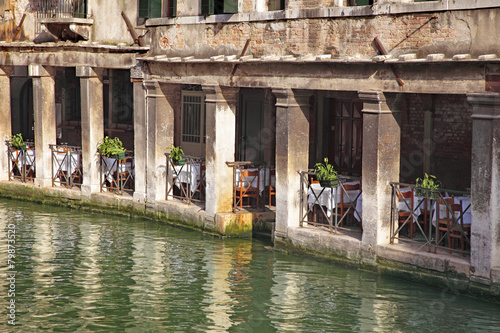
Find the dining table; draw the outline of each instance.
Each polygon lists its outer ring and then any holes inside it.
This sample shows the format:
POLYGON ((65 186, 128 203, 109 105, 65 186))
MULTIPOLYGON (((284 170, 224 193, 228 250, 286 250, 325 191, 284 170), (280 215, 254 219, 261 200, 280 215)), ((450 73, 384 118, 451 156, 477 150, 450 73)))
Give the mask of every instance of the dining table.
POLYGON ((133 176, 135 176, 134 165, 134 158, 127 158, 123 160, 119 160, 114 158, 108 157, 103 157, 104 163, 103 167, 105 172, 105 177, 108 182, 112 183, 114 179, 114 172, 123 173, 127 172, 133 176))
POLYGON ((182 184, 184 183, 189 185, 191 192, 195 192, 197 190, 200 180, 204 177, 201 173, 202 169, 202 163, 186 163, 181 165, 173 165, 174 174, 173 172, 174 183, 178 188, 182 188, 182 184))
POLYGON ((68 176, 79 169, 81 164, 81 151, 72 151, 68 152, 62 151, 58 151, 53 154, 54 160, 53 177, 57 176, 58 171, 61 171, 68 175, 68 176))
MULTIPOLYGON (((472 221, 471 206, 471 198, 467 196, 455 196, 453 198, 455 204, 460 203, 462 204, 462 220, 464 225, 471 225, 472 221)), ((439 217, 441 218, 446 217, 447 212, 447 206, 443 204, 439 204, 439 217)), ((436 226, 437 220, 437 216, 436 201, 433 202, 433 207, 432 222, 433 226, 436 226)), ((456 212, 455 216, 457 219, 460 218, 459 213, 460 212, 456 212)), ((442 199, 448 199, 453 197, 447 196, 442 199)))
MULTIPOLYGON (((313 183, 309 185, 308 194, 308 200, 309 210, 315 204, 327 207, 326 208, 327 217, 330 218, 332 211, 341 201, 341 193, 342 189, 340 185, 337 187, 323 187, 318 183, 313 183)), ((354 205, 358 211, 358 207, 361 208, 361 200, 359 200, 361 196, 361 190, 357 189, 358 190, 348 190, 344 192, 344 197, 343 199, 344 203, 356 202, 354 205)), ((354 185, 359 184, 359 181, 352 182, 345 182, 344 185, 354 185)), ((361 219, 361 214, 355 215, 359 222, 361 219)))
POLYGON ((264 167, 262 168, 246 168, 243 170, 250 171, 259 171, 259 177, 247 177, 247 179, 241 179, 241 169, 236 167, 235 172, 235 186, 241 183, 242 187, 251 187, 258 188, 260 193, 262 193, 267 185, 275 186, 276 182, 275 175, 270 176, 270 168, 264 167))

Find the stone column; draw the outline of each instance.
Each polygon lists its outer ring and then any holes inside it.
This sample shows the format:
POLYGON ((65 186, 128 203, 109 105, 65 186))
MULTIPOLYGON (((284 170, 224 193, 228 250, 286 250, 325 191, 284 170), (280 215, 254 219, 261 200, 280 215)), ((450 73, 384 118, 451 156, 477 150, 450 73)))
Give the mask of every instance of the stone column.
POLYGON ((147 156, 146 152, 147 138, 147 127, 146 104, 146 92, 141 72, 134 76, 135 71, 131 71, 131 77, 133 84, 133 97, 134 109, 133 113, 134 119, 134 163, 135 167, 134 186, 134 192, 133 194, 134 202, 143 204, 146 200, 146 176, 147 156))
POLYGON ((473 109, 472 116, 473 124, 472 157, 471 165, 472 171, 471 188, 472 214, 471 237, 471 268, 474 274, 471 278, 488 283, 491 279, 495 282, 500 283, 500 94, 470 94, 467 98, 473 109))
POLYGON ((0 67, 0 119, 3 119, 0 122, 0 138, 3 142, 0 142, 0 147, 3 147, 0 150, 0 181, 9 180, 9 172, 7 148, 2 140, 11 136, 12 135, 11 128, 11 95, 10 91, 11 87, 10 82, 11 67, 0 67))
POLYGON ((35 168, 36 172, 35 185, 42 188, 52 186, 52 168, 50 144, 56 144, 56 124, 55 101, 55 70, 51 67, 46 67, 36 64, 30 64, 28 68, 29 74, 33 81, 33 98, 35 134, 35 168))
POLYGON ((141 148, 137 147, 140 142, 136 141, 136 149, 143 149, 147 150, 146 165, 146 204, 153 204, 158 200, 165 200, 166 196, 166 164, 165 149, 174 144, 174 109, 176 93, 179 88, 179 85, 159 83, 155 81, 145 81, 144 86, 146 90, 146 96, 147 122, 146 147, 142 143, 141 148))
POLYGON ((239 89, 212 85, 205 85, 202 90, 206 93, 206 199, 206 215, 208 220, 214 220, 216 213, 223 212, 229 212, 232 210, 233 197, 233 170, 226 165, 226 161, 235 161, 235 138, 236 124, 235 120, 236 112, 236 107, 239 89))
POLYGON ((311 92, 305 91, 296 91, 286 88, 273 88, 272 91, 276 98, 276 211, 275 241, 282 239, 286 239, 288 234, 288 228, 295 228, 299 226, 300 214, 300 205, 298 192, 300 188, 300 176, 298 171, 307 171, 308 167, 309 153, 309 126, 310 100, 311 92))
POLYGON ((104 135, 103 100, 103 93, 102 74, 95 69, 88 66, 78 66, 76 69, 76 76, 80 77, 81 97, 81 117, 82 139, 82 163, 83 181, 81 191, 83 197, 90 198, 93 193, 100 191, 99 158, 97 151, 98 142, 102 140, 104 135))
POLYGON ((362 255, 368 261, 375 260, 376 246, 390 243, 391 192, 390 181, 398 182, 400 171, 400 116, 399 111, 389 107, 383 92, 376 91, 372 92, 358 92, 359 97, 363 103, 363 128, 362 177, 363 201, 362 205, 363 217, 362 255))

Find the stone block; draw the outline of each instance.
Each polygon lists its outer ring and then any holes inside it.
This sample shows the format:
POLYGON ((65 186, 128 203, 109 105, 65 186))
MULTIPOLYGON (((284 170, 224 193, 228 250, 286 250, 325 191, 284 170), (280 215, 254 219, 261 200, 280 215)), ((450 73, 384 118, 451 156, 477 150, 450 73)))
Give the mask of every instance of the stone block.
POLYGON ((223 236, 232 237, 252 237, 252 227, 253 213, 217 213, 215 216, 215 223, 218 233, 223 236))

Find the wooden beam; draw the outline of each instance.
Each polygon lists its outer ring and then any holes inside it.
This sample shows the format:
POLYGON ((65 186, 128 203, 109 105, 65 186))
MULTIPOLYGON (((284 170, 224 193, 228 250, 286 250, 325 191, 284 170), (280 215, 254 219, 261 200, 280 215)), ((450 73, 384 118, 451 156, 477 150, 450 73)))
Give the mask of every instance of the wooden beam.
MULTIPOLYGON (((374 43, 379 52, 383 55, 387 55, 388 54, 385 48, 382 43, 377 36, 374 39, 374 43)), ((393 64, 389 64, 389 66, 393 72, 399 85, 403 88, 404 84, 403 80, 400 77, 394 65, 393 64)))

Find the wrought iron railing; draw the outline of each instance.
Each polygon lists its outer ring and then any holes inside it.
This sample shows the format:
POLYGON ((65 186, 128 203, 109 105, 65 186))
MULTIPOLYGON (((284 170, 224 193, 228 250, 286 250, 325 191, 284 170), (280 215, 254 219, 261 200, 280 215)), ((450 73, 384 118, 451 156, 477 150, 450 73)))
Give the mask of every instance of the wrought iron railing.
POLYGON ((392 245, 396 241, 421 243, 428 246, 429 252, 441 248, 451 251, 460 251, 464 255, 469 252, 470 246, 470 227, 472 222, 470 193, 440 188, 432 191, 420 188, 413 184, 391 182, 392 191, 391 210, 391 220, 390 239, 392 245), (460 242, 460 249, 456 249, 454 244, 460 242))
POLYGON ((100 188, 101 192, 107 191, 121 195, 125 193, 132 194, 135 188, 135 166, 133 152, 131 151, 127 151, 124 157, 120 157, 116 156, 108 157, 100 155, 100 188))
POLYGON ((304 226, 304 223, 310 225, 317 227, 327 228, 331 232, 336 231, 362 232, 362 215, 361 202, 362 198, 361 179, 356 177, 338 175, 338 185, 331 187, 324 187, 318 182, 314 181, 316 174, 311 171, 299 171, 300 177, 300 227, 304 226), (357 230, 356 226, 360 227, 357 230))
POLYGON ((29 142, 25 142, 23 149, 19 149, 15 148, 8 142, 6 142, 8 149, 8 161, 9 179, 10 181, 17 180, 24 182, 33 182, 36 176, 35 165, 35 148, 34 144, 29 142))
POLYGON ((48 18, 88 18, 88 13, 87 0, 31 0, 30 5, 30 10, 36 13, 36 29, 35 33, 37 34, 41 32, 41 26, 39 21, 48 18))
POLYGON ((52 186, 62 186, 70 188, 73 187, 81 187, 82 183, 82 151, 81 147, 64 145, 58 145, 50 144, 49 146, 51 150, 52 158, 52 186))
POLYGON ((168 200, 174 198, 181 200, 188 204, 195 202, 205 202, 205 197, 206 182, 205 178, 206 170, 205 158, 185 155, 184 154, 182 162, 173 161, 168 153, 166 153, 167 167, 167 182, 166 199, 168 200))

